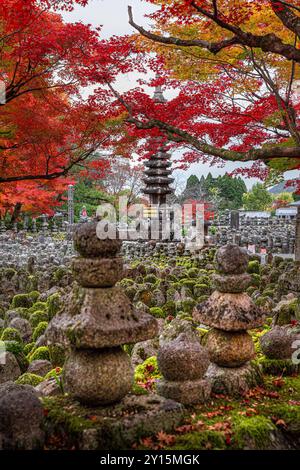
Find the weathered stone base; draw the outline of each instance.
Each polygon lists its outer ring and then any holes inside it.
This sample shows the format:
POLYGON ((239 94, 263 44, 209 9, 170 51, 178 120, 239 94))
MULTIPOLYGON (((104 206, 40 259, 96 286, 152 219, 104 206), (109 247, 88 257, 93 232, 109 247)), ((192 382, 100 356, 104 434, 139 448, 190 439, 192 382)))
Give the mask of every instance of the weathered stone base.
POLYGON ((211 385, 209 381, 204 379, 199 379, 201 380, 185 381, 181 382, 177 381, 172 381, 162 380, 158 381, 157 386, 157 390, 159 394, 165 397, 186 405, 191 404, 203 403, 209 399, 211 392, 211 385))
POLYGON ((130 361, 130 357, 119 347, 113 348, 100 350, 84 349, 73 349, 65 364, 63 377, 65 388, 68 393, 82 403, 93 406, 110 404, 119 401, 130 391, 133 381, 133 372, 130 361))
POLYGON ((211 381, 212 391, 217 394, 223 394, 233 396, 242 395, 250 389, 262 383, 263 379, 258 367, 250 363, 240 367, 230 368, 220 367, 213 363, 209 367, 205 375, 206 380, 211 381))
POLYGON ((178 403, 154 394, 137 396, 129 394, 121 402, 111 406, 94 408, 83 406, 68 397, 59 397, 43 398, 43 402, 46 413, 45 425, 47 437, 47 447, 51 448, 51 443, 54 439, 54 446, 57 450, 57 440, 60 444, 62 449, 76 448, 82 450, 119 450, 130 449, 133 443, 138 442, 141 437, 155 434, 161 431, 170 432, 181 423, 184 415, 184 407, 178 403))

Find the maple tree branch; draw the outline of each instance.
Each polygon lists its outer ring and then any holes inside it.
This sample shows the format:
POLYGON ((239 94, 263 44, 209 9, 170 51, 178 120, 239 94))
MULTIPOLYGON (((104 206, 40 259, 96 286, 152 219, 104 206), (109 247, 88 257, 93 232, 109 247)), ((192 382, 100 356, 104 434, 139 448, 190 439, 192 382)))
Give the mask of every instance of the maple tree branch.
POLYGON ((213 43, 203 40, 188 40, 177 38, 172 36, 164 37, 150 32, 145 29, 141 26, 134 22, 133 18, 132 7, 128 5, 129 24, 142 34, 145 37, 156 42, 159 42, 163 44, 170 44, 178 46, 189 47, 199 47, 204 48, 215 54, 219 52, 223 49, 237 43, 238 39, 234 37, 230 39, 228 39, 213 43))
POLYGON ((177 143, 188 144, 192 145, 193 148, 199 150, 201 153, 220 158, 227 161, 241 162, 262 160, 266 161, 277 158, 292 158, 300 161, 300 146, 290 147, 283 147, 275 146, 256 149, 254 148, 246 152, 238 152, 233 150, 216 147, 200 140, 191 134, 172 125, 157 119, 152 119, 147 122, 142 122, 133 117, 128 117, 127 121, 134 124, 139 129, 145 129, 158 128, 165 132, 169 140, 177 143))
POLYGON ((288 6, 288 7, 300 12, 300 7, 298 7, 294 5, 289 2, 288 2, 281 0, 277 0, 277 2, 282 4, 288 6))
POLYGON ((236 44, 244 45, 249 47, 258 48, 265 52, 271 52, 282 56, 289 60, 294 60, 300 64, 300 50, 292 45, 284 43, 280 38, 273 33, 271 33, 264 35, 256 35, 249 32, 245 32, 241 29, 228 23, 211 13, 198 6, 195 2, 191 2, 191 4, 197 11, 213 21, 221 27, 234 34, 232 38, 215 43, 202 40, 185 40, 171 36, 165 37, 152 33, 134 22, 133 18, 132 7, 128 6, 129 24, 137 30, 140 34, 149 39, 162 44, 171 44, 184 47, 193 47, 195 46, 203 48, 215 54, 226 48, 236 44))
POLYGON ((300 17, 295 14, 285 3, 286 2, 281 2, 278 0, 270 0, 271 2, 272 8, 275 14, 288 29, 297 34, 297 35, 300 39, 300 17))

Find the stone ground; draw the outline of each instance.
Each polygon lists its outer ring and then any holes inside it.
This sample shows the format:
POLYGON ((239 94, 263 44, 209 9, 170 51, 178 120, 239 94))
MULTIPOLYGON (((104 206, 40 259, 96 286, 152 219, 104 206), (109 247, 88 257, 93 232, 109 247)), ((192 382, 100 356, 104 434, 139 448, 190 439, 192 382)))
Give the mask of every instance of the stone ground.
POLYGON ((68 398, 49 398, 42 400, 45 412, 47 436, 46 449, 88 449, 95 448, 107 450, 127 449, 178 450, 212 450, 263 449, 267 450, 298 449, 300 444, 300 377, 288 377, 266 376, 264 386, 255 388, 239 399, 235 399, 221 395, 215 395, 205 404, 185 408, 185 411, 169 403, 168 408, 165 404, 157 415, 157 407, 161 406, 155 394, 139 397, 128 396, 126 402, 106 410, 103 418, 103 409, 83 407, 68 398), (150 421, 147 409, 152 409, 154 414, 154 423, 150 421), (164 432, 162 428, 159 418, 163 420, 165 427, 164 432), (145 399, 151 404, 145 406, 145 399), (143 412, 146 407, 146 416, 143 412))

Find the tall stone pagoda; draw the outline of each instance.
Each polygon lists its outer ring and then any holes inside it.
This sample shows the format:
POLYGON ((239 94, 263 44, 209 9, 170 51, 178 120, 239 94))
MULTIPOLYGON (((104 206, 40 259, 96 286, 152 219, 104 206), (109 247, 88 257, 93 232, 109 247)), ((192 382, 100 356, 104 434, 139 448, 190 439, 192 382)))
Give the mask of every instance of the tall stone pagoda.
MULTIPOLYGON (((172 172, 171 167, 172 164, 170 160, 171 154, 166 151, 166 144, 163 140, 158 152, 151 156, 151 157, 145 164, 146 170, 144 171, 145 175, 143 179, 145 186, 143 190, 144 194, 149 196, 150 205, 157 205, 159 206, 166 203, 167 194, 171 194, 175 191, 169 185, 175 180, 170 176, 172 172)), ((165 103, 166 99, 163 95, 160 84, 155 89, 153 100, 157 103, 165 103)))

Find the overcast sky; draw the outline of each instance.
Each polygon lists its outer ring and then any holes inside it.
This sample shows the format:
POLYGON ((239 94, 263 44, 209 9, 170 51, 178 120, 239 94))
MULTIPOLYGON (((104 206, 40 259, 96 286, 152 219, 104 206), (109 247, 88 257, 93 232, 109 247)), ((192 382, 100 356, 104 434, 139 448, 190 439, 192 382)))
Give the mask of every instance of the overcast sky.
MULTIPOLYGON (((113 35, 119 35, 130 34, 135 30, 128 24, 127 7, 129 5, 133 6, 134 17, 137 22, 148 27, 151 23, 149 19, 143 16, 154 11, 154 6, 143 0, 90 0, 88 5, 85 8, 76 6, 73 12, 65 13, 63 15, 66 21, 74 22, 79 21, 97 26, 102 25, 102 37, 107 38, 113 35)), ((180 174, 180 180, 184 175, 187 177, 191 174, 195 174, 199 177, 211 172, 213 176, 221 175, 232 171, 236 168, 249 165, 244 165, 232 163, 226 163, 222 168, 212 167, 207 164, 198 163, 192 165, 183 175, 182 172, 175 172, 180 174)), ((122 77, 118 82, 118 87, 120 91, 124 91, 135 86, 135 82, 136 76, 133 74, 129 74, 122 77)), ((248 188, 252 186, 256 179, 244 179, 248 188)), ((285 177, 293 177, 297 176, 297 172, 288 172, 285 177)))

